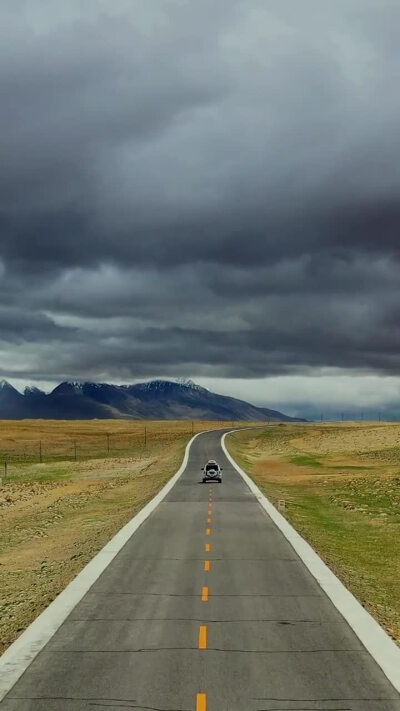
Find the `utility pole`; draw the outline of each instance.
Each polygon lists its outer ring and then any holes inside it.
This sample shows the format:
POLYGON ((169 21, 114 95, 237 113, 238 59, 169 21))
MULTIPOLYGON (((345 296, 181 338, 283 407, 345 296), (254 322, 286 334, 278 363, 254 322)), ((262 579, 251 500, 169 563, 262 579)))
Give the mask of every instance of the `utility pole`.
POLYGON ((147 444, 147 428, 145 424, 144 429, 144 445, 146 448, 147 444))

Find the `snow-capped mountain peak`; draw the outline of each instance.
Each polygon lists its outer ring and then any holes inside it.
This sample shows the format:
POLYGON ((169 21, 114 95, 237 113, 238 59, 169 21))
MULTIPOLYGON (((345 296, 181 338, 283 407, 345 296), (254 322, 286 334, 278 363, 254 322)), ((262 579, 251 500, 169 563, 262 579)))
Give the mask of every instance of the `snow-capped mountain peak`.
POLYGON ((0 381, 0 418, 5 419, 39 418, 54 419, 107 419, 111 418, 158 419, 194 419, 226 421, 241 420, 247 421, 286 420, 291 419, 281 413, 257 407, 246 402, 214 393, 198 385, 188 377, 177 379, 157 379, 132 385, 116 385, 75 380, 62 382, 47 394, 36 388, 26 388, 23 395, 6 381, 0 381))
POLYGON ((204 391, 205 389, 198 385, 192 380, 187 378, 178 378, 169 380, 159 379, 152 380, 144 383, 138 383, 135 387, 139 388, 144 391, 161 392, 177 386, 181 387, 195 391, 204 391))
POLYGON ((35 386, 26 386, 24 390, 24 394, 28 396, 31 395, 38 395, 36 396, 42 395, 44 394, 42 390, 35 386))
POLYGON ((180 378, 177 378, 175 382, 180 385, 189 388, 193 390, 200 391, 205 390, 207 389, 195 383, 192 379, 188 378, 182 378, 184 377, 180 378))
POLYGON ((0 382, 0 390, 3 391, 13 391, 18 392, 7 380, 3 379, 0 382))

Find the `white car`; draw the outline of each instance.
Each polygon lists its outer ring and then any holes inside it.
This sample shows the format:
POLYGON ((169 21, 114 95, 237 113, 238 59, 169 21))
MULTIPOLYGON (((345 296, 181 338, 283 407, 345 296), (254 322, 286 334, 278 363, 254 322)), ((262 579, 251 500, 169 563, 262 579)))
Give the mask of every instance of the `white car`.
POLYGON ((218 481, 220 484, 222 481, 222 467, 214 460, 209 460, 203 468, 202 466, 203 476, 203 480, 202 478, 203 483, 204 483, 210 480, 218 481))

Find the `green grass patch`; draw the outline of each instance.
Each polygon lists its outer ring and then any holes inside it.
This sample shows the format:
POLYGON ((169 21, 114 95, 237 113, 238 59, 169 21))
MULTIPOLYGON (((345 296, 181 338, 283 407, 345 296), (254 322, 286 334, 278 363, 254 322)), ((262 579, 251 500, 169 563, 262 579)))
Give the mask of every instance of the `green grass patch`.
POLYGON ((3 473, 3 484, 12 483, 16 483, 27 484, 36 482, 39 483, 48 483, 66 480, 76 478, 77 472, 70 467, 67 462, 62 465, 45 463, 36 467, 31 465, 27 465, 23 467, 10 466, 6 480, 3 473))
POLYGON ((73 478, 73 475, 70 469, 66 468, 60 468, 56 470, 43 471, 37 474, 27 474, 23 479, 27 482, 51 482, 73 478))
POLYGON ((323 466, 321 462, 314 456, 309 454, 305 454, 303 455, 292 455, 287 459, 292 463, 298 465, 298 466, 319 467, 323 466))

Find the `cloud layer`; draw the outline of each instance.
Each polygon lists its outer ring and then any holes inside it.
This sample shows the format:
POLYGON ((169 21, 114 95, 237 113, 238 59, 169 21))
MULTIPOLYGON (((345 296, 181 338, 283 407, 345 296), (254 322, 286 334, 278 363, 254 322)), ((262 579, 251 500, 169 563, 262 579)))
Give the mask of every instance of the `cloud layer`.
POLYGON ((49 0, 4 0, 0 13, 0 151, 0 376, 44 380, 80 377, 115 380, 171 375, 235 378, 315 374, 326 368, 400 375, 399 349, 400 95, 397 89, 400 49, 395 30, 400 24, 400 6, 368 0, 341 0, 328 6, 317 1, 268 3, 263 0, 203 0, 103 1, 90 6, 70 0, 63 9, 49 0))

